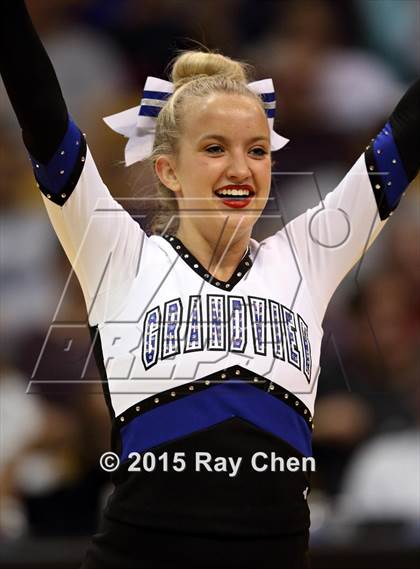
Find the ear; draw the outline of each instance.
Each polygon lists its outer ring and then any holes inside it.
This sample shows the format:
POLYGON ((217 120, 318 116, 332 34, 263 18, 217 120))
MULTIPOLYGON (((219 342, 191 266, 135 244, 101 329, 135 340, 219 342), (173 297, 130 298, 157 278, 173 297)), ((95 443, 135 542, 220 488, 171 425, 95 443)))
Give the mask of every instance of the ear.
POLYGON ((169 155, 162 155, 157 158, 155 165, 155 172, 159 179, 166 187, 174 192, 178 192, 181 190, 181 186, 179 182, 176 174, 174 157, 169 155))

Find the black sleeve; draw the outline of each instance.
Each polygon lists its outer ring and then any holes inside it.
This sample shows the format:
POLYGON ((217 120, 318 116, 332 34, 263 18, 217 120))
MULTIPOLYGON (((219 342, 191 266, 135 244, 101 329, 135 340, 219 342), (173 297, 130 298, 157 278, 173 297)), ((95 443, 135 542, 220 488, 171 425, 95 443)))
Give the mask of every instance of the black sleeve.
POLYGON ((50 60, 35 30, 23 0, 3 0, 0 21, 0 69, 4 84, 22 130, 23 140, 30 154, 42 163, 48 163, 66 133, 68 122, 68 113, 56 75, 50 60))
POLYGON ((365 155, 366 167, 377 204, 380 217, 383 220, 387 219, 394 211, 407 187, 418 174, 420 166, 420 80, 417 80, 407 91, 396 106, 383 128, 366 148, 365 155))
POLYGON ((399 102, 390 117, 389 121, 392 127, 393 135, 407 175, 408 181, 411 182, 416 176, 420 167, 420 78, 411 86, 399 102))

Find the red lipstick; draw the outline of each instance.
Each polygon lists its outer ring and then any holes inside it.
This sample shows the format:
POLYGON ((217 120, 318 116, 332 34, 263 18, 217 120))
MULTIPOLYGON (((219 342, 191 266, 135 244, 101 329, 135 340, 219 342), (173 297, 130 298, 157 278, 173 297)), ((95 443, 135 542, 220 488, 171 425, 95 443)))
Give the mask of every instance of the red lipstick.
POLYGON ((215 191, 216 196, 227 206, 233 208, 243 208, 247 206, 252 200, 255 194, 255 192, 251 185, 244 184, 230 184, 217 189, 215 191))

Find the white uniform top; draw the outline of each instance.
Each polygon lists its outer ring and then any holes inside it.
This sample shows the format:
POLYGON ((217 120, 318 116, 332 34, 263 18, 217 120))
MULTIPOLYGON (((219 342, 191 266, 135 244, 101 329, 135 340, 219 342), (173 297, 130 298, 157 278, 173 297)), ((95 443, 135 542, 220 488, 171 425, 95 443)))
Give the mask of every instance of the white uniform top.
POLYGON ((231 366, 240 366, 268 379, 294 394, 313 412, 319 366, 323 318, 328 304, 339 283, 360 258, 385 224, 380 218, 363 156, 359 158, 340 184, 317 206, 308 210, 261 243, 251 239, 248 256, 244 258, 230 281, 222 284, 210 276, 176 238, 160 236, 147 236, 136 221, 113 199, 101 179, 89 150, 79 180, 67 201, 61 206, 43 197, 52 224, 81 284, 91 325, 98 325, 113 411, 117 417, 133 405, 160 392, 199 379, 231 366))
POLYGON ((335 289, 379 233, 408 183, 390 128, 387 124, 337 187, 319 205, 305 212, 260 244, 253 240, 228 282, 215 280, 174 235, 148 237, 137 222, 113 199, 103 183, 79 129, 70 121, 67 133, 49 164, 32 163, 53 226, 80 282, 86 302, 89 323, 95 335, 92 345, 103 377, 104 394, 112 417, 112 448, 118 455, 120 466, 112 475, 116 487, 106 506, 106 515, 112 519, 161 531, 250 536, 284 535, 308 530, 309 514, 306 498, 311 479, 304 470, 260 473, 251 466, 255 451, 297 460, 311 455, 312 416, 318 379, 323 316, 335 289), (202 450, 223 458, 233 453, 243 460, 236 484, 211 472, 193 470, 194 457, 202 450), (138 453, 166 453, 169 459, 184 456, 187 467, 181 472, 131 471, 138 453))

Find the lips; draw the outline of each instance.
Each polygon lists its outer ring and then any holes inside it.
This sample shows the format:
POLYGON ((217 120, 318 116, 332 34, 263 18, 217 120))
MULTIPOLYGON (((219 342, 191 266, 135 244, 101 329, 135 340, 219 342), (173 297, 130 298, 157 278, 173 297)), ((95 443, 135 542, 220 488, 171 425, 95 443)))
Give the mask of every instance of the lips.
POLYGON ((214 193, 226 206, 233 208, 243 208, 247 206, 255 195, 255 192, 251 186, 247 185, 228 185, 223 187, 216 189, 214 193))

